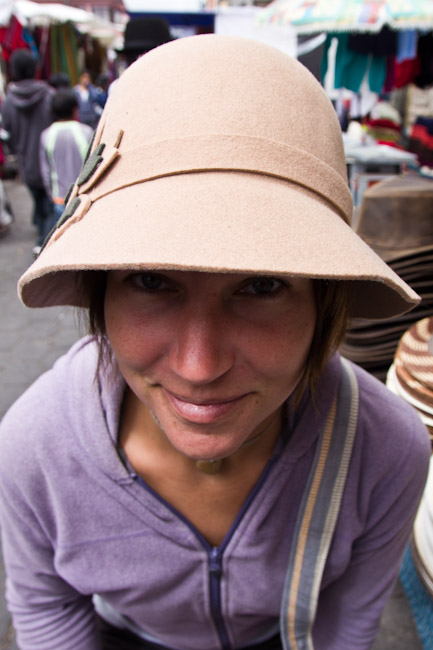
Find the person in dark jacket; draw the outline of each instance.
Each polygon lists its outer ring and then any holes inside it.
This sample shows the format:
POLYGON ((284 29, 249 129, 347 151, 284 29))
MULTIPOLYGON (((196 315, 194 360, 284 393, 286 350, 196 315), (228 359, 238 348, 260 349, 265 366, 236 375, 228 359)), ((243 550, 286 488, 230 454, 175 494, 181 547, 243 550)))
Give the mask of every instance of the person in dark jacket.
POLYGON ((27 186, 34 200, 33 222, 38 232, 34 253, 37 253, 48 233, 51 213, 51 204, 44 187, 41 175, 39 160, 39 145, 41 132, 51 124, 54 118, 51 105, 51 99, 55 91, 46 81, 35 79, 37 62, 30 50, 18 49, 13 52, 10 61, 11 78, 2 107, 2 126, 10 135, 9 145, 12 151, 17 154, 18 164, 21 179, 27 186))
POLYGON ((95 130, 102 112, 102 108, 98 100, 98 94, 96 88, 93 83, 89 72, 84 70, 80 77, 78 84, 74 86, 74 91, 76 95, 78 104, 78 117, 80 122, 89 126, 95 130))

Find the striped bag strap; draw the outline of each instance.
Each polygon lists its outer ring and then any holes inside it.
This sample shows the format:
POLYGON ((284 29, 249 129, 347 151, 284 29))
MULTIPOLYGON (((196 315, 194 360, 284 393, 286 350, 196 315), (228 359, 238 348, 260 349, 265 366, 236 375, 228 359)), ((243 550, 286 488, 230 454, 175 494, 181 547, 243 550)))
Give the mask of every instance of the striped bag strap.
POLYGON ((300 506, 288 566, 283 595, 280 620, 281 634, 284 650, 314 650, 312 639, 312 628, 316 613, 321 581, 327 557, 338 517, 353 446, 358 416, 358 384, 353 370, 347 361, 342 359, 342 372, 339 389, 318 442, 314 460, 300 506))

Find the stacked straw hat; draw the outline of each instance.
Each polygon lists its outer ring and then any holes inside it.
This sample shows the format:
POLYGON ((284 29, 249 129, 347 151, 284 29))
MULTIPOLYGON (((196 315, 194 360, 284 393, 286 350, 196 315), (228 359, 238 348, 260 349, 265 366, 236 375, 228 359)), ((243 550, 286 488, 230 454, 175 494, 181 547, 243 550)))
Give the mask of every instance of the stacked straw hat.
POLYGON ((386 322, 368 319, 352 321, 342 351, 346 357, 358 363, 380 379, 385 381, 387 370, 392 362, 399 341, 404 332, 413 324, 419 320, 433 315, 433 181, 414 174, 405 174, 384 180, 370 187, 365 193, 360 207, 357 232, 422 298, 422 303, 409 313, 394 317, 386 322))
MULTIPOLYGON (((409 327, 400 339, 393 361, 387 374, 386 385, 393 392, 401 397, 415 409, 428 429, 433 448, 433 315, 417 321, 409 327)), ((411 547, 413 561, 419 577, 428 593, 433 597, 433 454, 431 458, 428 479, 414 525, 411 547)))
POLYGON ((34 307, 66 304, 84 306, 76 283, 83 271, 122 269, 172 269, 189 271, 246 273, 284 277, 320 278, 348 282, 352 293, 352 312, 355 317, 385 318, 409 311, 420 298, 351 228, 353 204, 347 181, 346 164, 340 126, 333 106, 320 84, 303 65, 272 47, 251 40, 228 36, 206 35, 177 39, 150 51, 126 69, 110 95, 98 126, 91 152, 69 197, 65 212, 40 255, 19 281, 19 293, 26 306, 34 307))
POLYGON ((387 375, 387 386, 394 392, 402 397, 416 409, 429 430, 430 436, 433 442, 433 316, 418 321, 409 328, 400 339, 394 358, 387 375))

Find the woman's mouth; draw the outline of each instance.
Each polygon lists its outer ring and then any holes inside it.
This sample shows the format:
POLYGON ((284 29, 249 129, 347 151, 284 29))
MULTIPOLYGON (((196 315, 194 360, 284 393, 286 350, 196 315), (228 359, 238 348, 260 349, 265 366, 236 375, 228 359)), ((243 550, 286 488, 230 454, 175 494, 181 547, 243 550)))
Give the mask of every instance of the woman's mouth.
POLYGON ((189 398, 181 397, 166 390, 164 391, 172 408, 176 415, 189 422, 199 424, 211 424, 226 416, 231 411, 237 408, 240 402, 244 399, 245 395, 238 396, 231 398, 226 398, 218 400, 205 400, 195 401, 189 398))

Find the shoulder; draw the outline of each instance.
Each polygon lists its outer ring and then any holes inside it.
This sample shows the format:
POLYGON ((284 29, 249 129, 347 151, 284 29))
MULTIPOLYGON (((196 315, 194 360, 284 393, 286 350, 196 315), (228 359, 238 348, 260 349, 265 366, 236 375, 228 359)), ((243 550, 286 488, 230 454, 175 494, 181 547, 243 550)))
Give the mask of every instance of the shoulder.
POLYGON ((35 80, 38 85, 45 94, 51 98, 56 92, 56 90, 45 81, 43 80, 35 80))
POLYGON ((50 126, 46 128, 41 132, 41 135, 40 144, 43 148, 48 137, 48 135, 51 129, 51 126, 50 126))
POLYGON ((79 123, 82 130, 86 138, 90 141, 94 133, 94 130, 88 125, 83 123, 79 123))
POLYGON ((0 424, 0 472, 10 464, 32 462, 32 454, 43 453, 50 449, 52 441, 61 434, 72 420, 74 411, 79 403, 89 396, 95 389, 95 375, 97 367, 97 352, 96 345, 90 337, 79 341, 46 372, 35 381, 8 410, 0 424))
POLYGON ((351 364, 357 378, 359 390, 359 412, 361 421, 364 426, 376 428, 378 424, 388 430, 395 432, 393 438, 395 443, 399 440, 405 440, 409 432, 413 430, 415 435, 419 435, 423 440, 428 437, 426 428, 423 424, 416 410, 404 400, 392 392, 380 381, 366 371, 355 364, 351 364))
POLYGON ((375 469, 376 476, 399 476, 401 481, 418 480, 423 484, 428 468, 428 464, 431 453, 431 445, 427 430, 416 410, 401 398, 390 391, 384 384, 355 364, 351 364, 358 382, 359 392, 359 408, 356 446, 364 468, 375 469))

